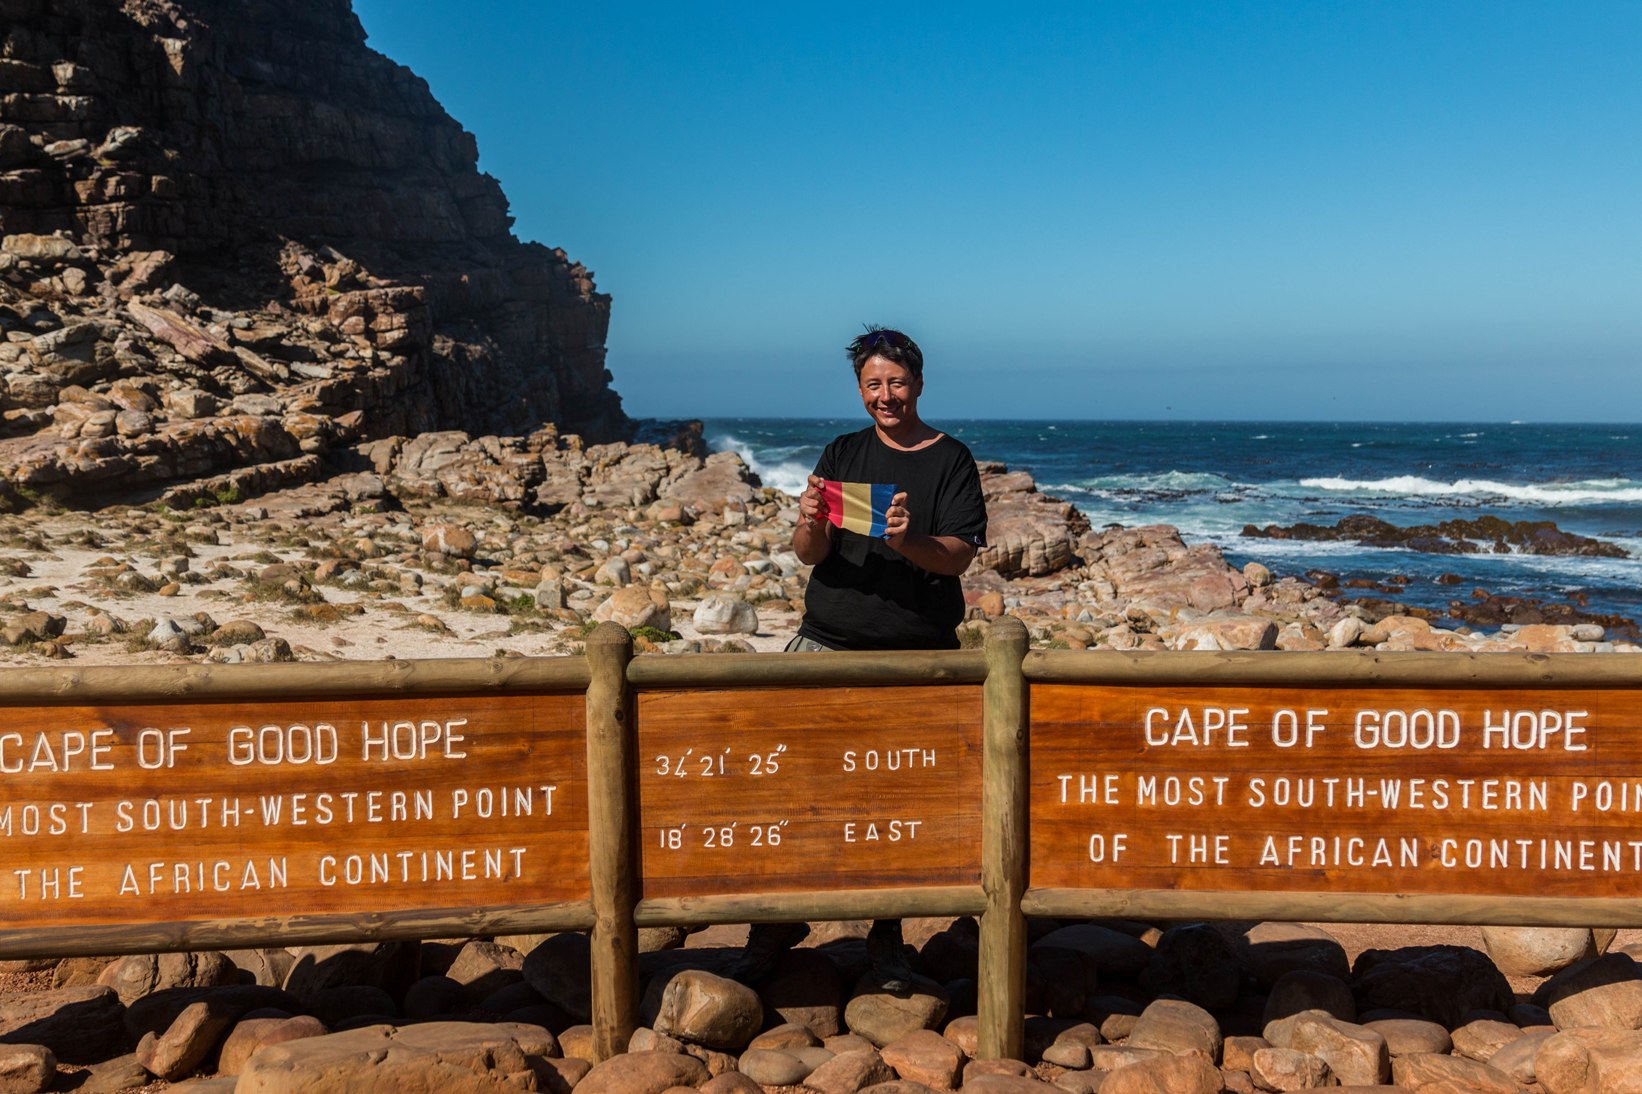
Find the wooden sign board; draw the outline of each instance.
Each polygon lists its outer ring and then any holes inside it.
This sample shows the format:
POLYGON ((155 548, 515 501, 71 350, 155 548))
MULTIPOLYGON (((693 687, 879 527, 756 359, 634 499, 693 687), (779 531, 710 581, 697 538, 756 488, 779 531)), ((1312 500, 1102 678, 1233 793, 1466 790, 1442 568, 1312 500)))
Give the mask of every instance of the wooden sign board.
POLYGON ((980 878, 981 706, 979 686, 759 688, 640 692, 637 707, 643 894, 646 898, 977 884, 980 878))
POLYGON ((1034 684, 1031 691, 1031 887, 1044 888, 1634 898, 1642 871, 1642 694, 1630 690, 1561 689, 1174 687, 1034 684))
POLYGON ((359 916, 401 910, 515 905, 589 900, 584 702, 581 695, 316 697, 296 701, 205 701, 98 706, 39 705, 0 708, 0 930, 341 914, 359 916))

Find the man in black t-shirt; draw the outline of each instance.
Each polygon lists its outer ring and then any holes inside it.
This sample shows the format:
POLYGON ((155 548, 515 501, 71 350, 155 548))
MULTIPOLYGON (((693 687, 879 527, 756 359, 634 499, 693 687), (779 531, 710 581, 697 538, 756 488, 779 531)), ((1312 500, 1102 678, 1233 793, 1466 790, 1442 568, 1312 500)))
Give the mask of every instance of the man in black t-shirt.
MULTIPOLYGON (((848 348, 864 407, 872 420, 872 427, 836 438, 824 451, 803 493, 792 546, 801 561, 814 567, 806 592, 806 613, 788 651, 916 649, 957 649, 955 629, 965 613, 960 577, 985 539, 986 511, 975 461, 965 445, 923 422, 916 409, 923 387, 923 356, 917 344, 899 331, 875 328, 856 338, 848 348), (896 485, 881 538, 840 528, 829 522, 825 481, 896 485)), ((904 952, 900 920, 875 920, 866 945, 873 976, 888 991, 906 990, 913 974, 904 952)), ((755 924, 732 975, 753 981, 770 971, 779 955, 809 933, 806 924, 755 924)))
POLYGON ((916 407, 923 388, 923 358, 917 344, 900 332, 876 328, 855 339, 848 348, 863 404, 874 423, 868 429, 836 438, 824 451, 800 499, 800 516, 792 544, 801 561, 814 567, 806 595, 806 612, 797 637, 822 648, 856 650, 957 648, 955 630, 965 611, 959 578, 985 540, 986 514, 976 463, 965 445, 922 421, 916 407), (829 522, 824 480, 895 484, 898 490, 886 515, 886 530, 881 539, 838 528, 829 522))

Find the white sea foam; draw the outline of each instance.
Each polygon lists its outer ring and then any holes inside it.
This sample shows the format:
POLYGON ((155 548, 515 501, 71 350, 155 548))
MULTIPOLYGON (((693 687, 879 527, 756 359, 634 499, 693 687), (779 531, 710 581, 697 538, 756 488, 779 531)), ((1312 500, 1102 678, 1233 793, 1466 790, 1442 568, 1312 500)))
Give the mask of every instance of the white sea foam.
POLYGON ((1416 497, 1477 497, 1496 498, 1547 506, 1642 502, 1642 485, 1630 479, 1603 479, 1558 483, 1515 484, 1483 479, 1461 479, 1449 483, 1416 476, 1394 476, 1380 479, 1363 480, 1334 477, 1305 478, 1299 481, 1302 487, 1346 493, 1362 493, 1416 497))
POLYGON ((802 449, 795 447, 783 447, 773 446, 756 452, 752 446, 733 434, 725 433, 712 436, 707 440, 712 451, 736 451, 765 485, 795 496, 805 489, 812 464, 786 458, 802 449))
POLYGON ((1172 471, 1153 474, 1125 474, 1101 476, 1064 483, 1040 485, 1040 490, 1050 493, 1060 490, 1104 494, 1147 492, 1217 492, 1243 488, 1240 484, 1215 473, 1172 471))

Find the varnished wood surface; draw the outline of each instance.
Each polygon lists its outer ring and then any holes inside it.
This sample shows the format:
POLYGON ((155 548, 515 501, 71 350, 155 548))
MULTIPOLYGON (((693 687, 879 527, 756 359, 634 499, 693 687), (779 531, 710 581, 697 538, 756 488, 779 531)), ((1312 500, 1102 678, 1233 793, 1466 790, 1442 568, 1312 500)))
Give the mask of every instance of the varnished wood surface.
POLYGON ((640 927, 755 922, 787 922, 805 919, 847 919, 979 915, 986 911, 985 893, 979 885, 960 886, 928 886, 809 892, 772 892, 648 899, 638 903, 636 918, 640 927))
POLYGON ((80 925, 67 929, 58 926, 0 931, 0 959, 48 956, 92 956, 208 949, 221 949, 478 936, 588 929, 594 924, 591 904, 585 901, 575 903, 444 909, 413 909, 387 913, 285 916, 272 909, 257 918, 80 925))
POLYGON ((632 697, 624 676, 632 651, 630 635, 620 624, 606 621, 589 634, 586 646, 591 678, 586 698, 586 738, 590 824, 589 862, 595 920, 590 940, 593 1052, 596 1063, 623 1052, 639 1021, 637 928, 634 917, 639 885, 636 869, 637 804, 634 789, 634 737, 632 697))
POLYGON ((8 870, 0 892, 0 931, 235 920, 261 916, 317 917, 333 927, 419 909, 485 909, 588 900, 583 695, 485 694, 415 696, 339 696, 257 701, 220 699, 99 705, 8 706, 0 709, 0 769, 0 790, 0 840, 8 870), (312 739, 294 727, 334 727, 336 751, 285 753, 275 746, 312 739), (245 741, 264 744, 261 757, 285 762, 233 764, 245 741), (394 744, 365 756, 365 726, 378 736, 385 721, 394 744), (187 745, 166 759, 165 741, 187 745), (75 739, 94 746, 70 756, 75 739))
POLYGON ((1215 687, 1034 684, 1032 691, 1032 886, 1039 889, 1355 893, 1632 899, 1642 878, 1642 691, 1615 688, 1215 687), (1459 725, 1456 748, 1356 747, 1359 710, 1451 711, 1459 725), (1508 711, 1584 712, 1585 732, 1532 749, 1482 746, 1484 717, 1500 722, 1508 711), (1245 711, 1247 747, 1197 743, 1148 744, 1143 736, 1147 710, 1167 711, 1153 725, 1172 738, 1182 712, 1190 712, 1198 738, 1210 707, 1245 711), (1277 710, 1322 711, 1312 746, 1276 747, 1271 726, 1277 710), (1632 794, 1628 811, 1595 809, 1602 785, 1632 794), (1129 846, 1114 862, 1109 849, 1098 863, 1090 839, 1122 834, 1129 846), (1097 779, 1096 801, 1080 802, 1083 777, 1097 779), (1191 838, 1206 839, 1209 861, 1190 855, 1191 838), (1072 801, 1061 803, 1062 775, 1074 775, 1072 801), (1181 861, 1170 862, 1167 836, 1180 836, 1181 861), (1216 862, 1217 840, 1224 840, 1225 865, 1216 862), (1581 788, 1589 795, 1576 812, 1573 797, 1581 788), (1180 804, 1168 804, 1171 784, 1181 792, 1180 804), (1544 808, 1535 808, 1534 789, 1544 792, 1544 808), (1392 863, 1372 863, 1382 847, 1392 863), (1149 780, 1158 792, 1148 801, 1143 792, 1149 780), (1559 747, 1567 740, 1586 746, 1575 751, 1559 747), (1371 792, 1348 798, 1352 786, 1371 792))
POLYGON ((10 668, 0 671, 0 705, 111 704, 220 698, 231 699, 317 697, 344 694, 412 694, 499 691, 560 691, 585 689, 588 681, 587 662, 579 657, 544 658, 433 659, 254 665, 95 666, 76 668, 10 668))
POLYGON ((691 687, 889 686, 940 683, 980 683, 986 675, 986 662, 982 651, 897 651, 877 653, 710 654, 636 658, 627 669, 628 681, 635 687, 650 689, 673 689, 691 687))
POLYGON ((981 689, 971 685, 946 686, 807 689, 777 688, 639 692, 637 703, 643 894, 646 899, 762 892, 976 884, 980 879, 981 689))
POLYGON ((1364 650, 1313 652, 1248 651, 1069 651, 1035 650, 1026 655, 1023 671, 1031 682, 1151 686, 1174 685, 1213 686, 1342 687, 1375 684, 1440 687, 1642 687, 1642 658, 1630 655, 1503 653, 1447 653, 1364 650))
POLYGON ((1642 921, 1642 897, 1584 898, 1434 894, 1372 894, 1304 891, 1226 892, 1175 890, 1042 889, 1028 889, 1021 904, 1027 915, 1050 917, 1113 917, 1139 919, 1237 919, 1370 923, 1513 925, 1629 928, 1642 921))
POLYGON ((1024 1035, 1026 923, 1019 904, 1027 882, 1028 848, 1028 729, 1030 722, 1029 692, 1020 668, 1029 643, 1026 627, 1017 620, 1006 619, 990 627, 986 643, 988 674, 984 689, 983 852, 982 879, 988 905, 980 923, 980 966, 977 984, 980 1058, 1019 1058, 1023 1052, 1024 1035))

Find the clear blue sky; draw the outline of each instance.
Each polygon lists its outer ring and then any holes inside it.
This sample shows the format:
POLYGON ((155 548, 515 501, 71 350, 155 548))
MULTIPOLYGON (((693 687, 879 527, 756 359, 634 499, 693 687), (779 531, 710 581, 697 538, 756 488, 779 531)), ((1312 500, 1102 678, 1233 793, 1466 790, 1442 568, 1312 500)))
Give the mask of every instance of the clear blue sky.
POLYGON ((445 108, 478 137, 482 167, 502 181, 523 238, 567 248, 614 298, 608 362, 629 412, 638 416, 859 415, 842 345, 868 321, 902 327, 922 343, 928 363, 925 417, 1029 417, 1626 420, 1642 418, 1642 3, 1632 0, 1545 1, 1203 2, 804 4, 354 0, 373 47, 424 76, 445 108))

